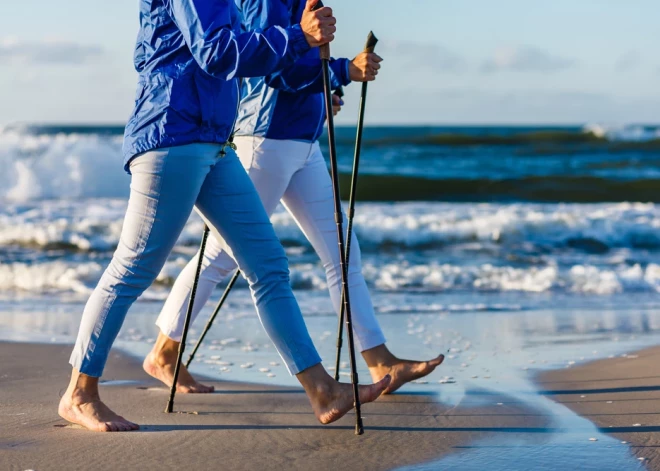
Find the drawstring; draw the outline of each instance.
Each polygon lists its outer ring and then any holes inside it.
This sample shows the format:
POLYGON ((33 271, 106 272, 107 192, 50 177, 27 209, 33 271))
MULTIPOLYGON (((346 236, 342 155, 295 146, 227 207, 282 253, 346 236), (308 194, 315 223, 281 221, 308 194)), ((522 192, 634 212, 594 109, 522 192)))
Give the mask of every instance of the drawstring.
POLYGON ((236 132, 240 131, 239 130, 239 129, 235 129, 232 133, 227 141, 223 145, 219 153, 220 158, 224 158, 226 155, 226 148, 228 147, 235 151, 237 150, 237 145, 233 142, 236 132))

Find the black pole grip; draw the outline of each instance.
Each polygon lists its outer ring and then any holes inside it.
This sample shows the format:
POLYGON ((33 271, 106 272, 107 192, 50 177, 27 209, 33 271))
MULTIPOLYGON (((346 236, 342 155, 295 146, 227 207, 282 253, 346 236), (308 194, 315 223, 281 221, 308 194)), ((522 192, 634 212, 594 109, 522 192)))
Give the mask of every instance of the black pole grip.
POLYGON ((375 49, 375 47, 378 42, 378 38, 374 35, 373 31, 370 31, 367 40, 364 50, 364 52, 373 53, 375 49))

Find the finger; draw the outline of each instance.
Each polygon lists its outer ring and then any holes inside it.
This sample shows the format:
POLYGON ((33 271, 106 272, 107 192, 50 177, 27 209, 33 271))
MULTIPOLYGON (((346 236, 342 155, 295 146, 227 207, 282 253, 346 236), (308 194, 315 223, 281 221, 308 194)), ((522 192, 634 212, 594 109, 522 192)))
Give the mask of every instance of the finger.
POLYGON ((380 64, 376 62, 369 62, 368 65, 368 67, 374 70, 377 70, 381 68, 380 64))
POLYGON ((333 12, 332 8, 328 7, 324 7, 318 10, 317 11, 318 17, 331 17, 333 16, 333 12))
POLYGON ((382 61, 384 59, 378 55, 374 53, 371 53, 370 55, 370 59, 373 61, 378 63, 382 61))

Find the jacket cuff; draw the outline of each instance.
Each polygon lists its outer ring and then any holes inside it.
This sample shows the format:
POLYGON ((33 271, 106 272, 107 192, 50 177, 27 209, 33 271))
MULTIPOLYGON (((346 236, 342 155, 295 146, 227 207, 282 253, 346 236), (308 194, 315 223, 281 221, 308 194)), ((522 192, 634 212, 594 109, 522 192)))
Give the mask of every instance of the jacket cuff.
POLYGON ((335 77, 338 81, 340 86, 348 86, 351 82, 349 71, 349 65, 350 61, 344 58, 340 58, 335 60, 330 63, 332 70, 335 77))
POLYGON ((286 29, 288 36, 288 40, 289 44, 288 47, 291 52, 295 57, 297 59, 306 53, 311 49, 299 24, 297 24, 286 29))

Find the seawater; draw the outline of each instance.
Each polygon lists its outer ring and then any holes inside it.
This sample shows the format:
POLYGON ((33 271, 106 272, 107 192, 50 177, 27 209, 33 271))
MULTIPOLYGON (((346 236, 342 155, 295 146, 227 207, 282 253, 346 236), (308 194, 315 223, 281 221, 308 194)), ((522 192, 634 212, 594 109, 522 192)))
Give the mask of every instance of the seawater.
MULTIPOLYGON (((660 336, 660 198, 660 133, 655 126, 593 127, 478 127, 371 128, 366 130, 355 225, 363 254, 364 272, 391 349, 403 356, 416 357, 447 353, 446 363, 423 384, 413 384, 406 390, 432 392, 440 401, 456 405, 489 399, 477 391, 496 391, 552 418, 547 430, 529 435, 496 430, 492 439, 473 445, 444 460, 415 469, 556 469, 639 469, 628 448, 542 394, 532 377, 538 369, 571 367, 583 361, 627 353, 658 342, 660 336)), ((0 339, 71 342, 75 337, 83 305, 107 264, 118 241, 130 182, 121 165, 121 127, 64 127, 14 126, 0 130, 0 303, 0 339)), ((244 283, 240 282, 196 362, 195 371, 234 380, 292 384, 257 319, 244 283)), ((327 295, 324 270, 292 219, 280 207, 272 220, 290 259, 292 283, 314 339, 328 365, 332 365, 336 320, 327 295)), ((118 345, 138 356, 146 354, 156 333, 153 323, 174 280, 198 247, 203 225, 193 214, 155 284, 138 301, 127 318, 118 345)), ((341 128, 338 139, 345 196, 351 164, 354 129, 341 128)), ((206 309, 207 314, 222 291, 221 285, 206 309)), ((193 341, 202 326, 194 326, 193 341)))

